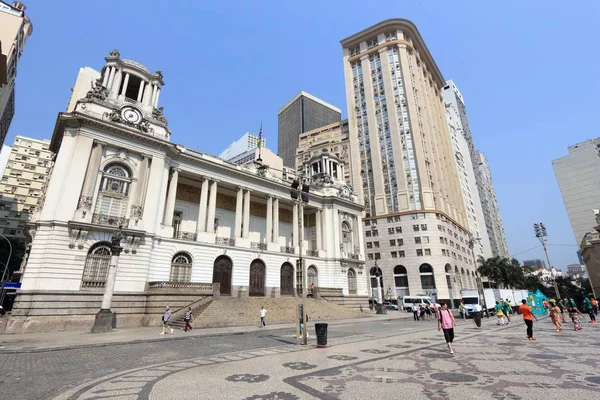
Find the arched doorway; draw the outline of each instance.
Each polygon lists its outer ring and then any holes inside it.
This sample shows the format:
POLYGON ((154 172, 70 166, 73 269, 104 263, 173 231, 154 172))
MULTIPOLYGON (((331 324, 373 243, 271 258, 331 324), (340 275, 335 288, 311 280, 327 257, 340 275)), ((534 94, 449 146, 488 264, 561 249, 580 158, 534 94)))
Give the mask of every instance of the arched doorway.
POLYGON ((232 262, 230 258, 226 256, 218 256, 214 263, 213 274, 213 278, 212 283, 220 283, 220 295, 230 295, 231 293, 232 262))
POLYGON ((265 285, 266 267, 263 261, 259 259, 255 259, 251 264, 250 269, 249 296, 264 297, 265 295, 265 285))
POLYGON ((311 287, 314 283, 314 287, 318 287, 318 272, 316 266, 312 265, 307 269, 307 284, 309 291, 311 287))
POLYGON ((427 291, 427 290, 431 291, 436 288, 432 265, 426 264, 422 264, 419 269, 421 284, 422 289, 427 291))
POLYGON ((353 295, 357 294, 357 280, 356 273, 354 269, 350 268, 347 273, 348 275, 348 283, 349 295, 353 295))
POLYGON ((409 288, 406 268, 402 265, 398 265, 394 267, 394 282, 396 291, 396 295, 398 299, 402 298, 409 295, 409 288))
POLYGON ((285 263, 281 266, 280 277, 280 295, 284 296, 294 295, 294 270, 293 266, 289 263, 285 263))

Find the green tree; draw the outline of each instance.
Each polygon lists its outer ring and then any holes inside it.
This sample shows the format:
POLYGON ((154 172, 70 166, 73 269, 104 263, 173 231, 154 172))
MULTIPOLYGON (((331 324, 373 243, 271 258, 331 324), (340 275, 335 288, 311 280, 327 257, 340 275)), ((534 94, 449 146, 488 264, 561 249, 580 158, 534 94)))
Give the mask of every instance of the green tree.
POLYGON ((503 258, 498 256, 493 257, 485 259, 481 255, 478 260, 479 267, 478 268, 478 273, 482 276, 487 277, 489 280, 497 285, 501 285, 503 282, 504 276, 506 272, 505 269, 505 262, 503 258))
POLYGON ((6 240, 0 238, 0 277, 1 277, 6 262, 10 254, 10 260, 8 260, 8 272, 6 278, 8 281, 12 275, 14 271, 19 271, 21 263, 26 250, 26 244, 24 240, 21 240, 10 238, 7 239, 10 243, 12 247, 12 255, 9 246, 6 240))

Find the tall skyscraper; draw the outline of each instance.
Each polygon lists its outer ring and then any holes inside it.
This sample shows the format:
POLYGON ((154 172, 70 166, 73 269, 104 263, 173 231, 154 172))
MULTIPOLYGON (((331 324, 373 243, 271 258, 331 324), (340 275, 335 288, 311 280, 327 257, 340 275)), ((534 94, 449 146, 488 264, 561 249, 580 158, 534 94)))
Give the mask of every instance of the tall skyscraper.
POLYGON ((0 147, 3 145, 10 125, 15 112, 15 80, 17 73, 18 62, 26 43, 27 39, 32 34, 32 25, 29 19, 25 14, 25 7, 22 2, 15 1, 12 5, 0 0, 0 116, 0 147))
POLYGON ((484 216, 486 228, 489 238, 493 256, 510 257, 505 234, 494 187, 490 168, 487 160, 484 154, 479 151, 475 151, 474 156, 474 163, 475 173, 484 216))
POLYGON ((475 288, 475 261, 469 246, 471 235, 453 146, 447 123, 442 91, 446 83, 415 25, 405 19, 393 19, 381 22, 341 41, 342 46, 347 99, 351 158, 354 190, 364 202, 365 212, 367 265, 370 269, 373 287, 382 284, 387 295, 398 295, 428 293, 440 299, 454 300, 460 296, 460 288, 475 288), (383 274, 382 281, 374 277, 383 274))
POLYGON ((26 240, 25 227, 26 223, 36 209, 46 181, 51 171, 53 155, 49 148, 50 140, 40 140, 21 136, 17 136, 12 147, 0 184, 0 225, 1 233, 8 237, 26 240))
POLYGON ((322 100, 303 91, 301 91, 278 111, 278 154, 283 160, 285 166, 294 166, 296 153, 300 134, 315 129, 337 122, 341 121, 341 110, 322 100))
POLYGON ((455 153, 455 159, 462 192, 465 203, 467 217, 469 228, 475 238, 480 238, 474 243, 476 256, 487 258, 494 256, 486 227, 485 218, 476 180, 475 171, 472 160, 472 155, 475 150, 466 112, 466 107, 462 95, 452 80, 449 80, 443 90, 443 99, 445 104, 447 121, 455 153))
POLYGON ((585 235, 590 232, 594 232, 594 227, 597 225, 593 209, 600 209, 600 137, 570 146, 568 150, 569 154, 565 156, 552 161, 552 164, 575 237, 577 245, 581 243, 585 235))

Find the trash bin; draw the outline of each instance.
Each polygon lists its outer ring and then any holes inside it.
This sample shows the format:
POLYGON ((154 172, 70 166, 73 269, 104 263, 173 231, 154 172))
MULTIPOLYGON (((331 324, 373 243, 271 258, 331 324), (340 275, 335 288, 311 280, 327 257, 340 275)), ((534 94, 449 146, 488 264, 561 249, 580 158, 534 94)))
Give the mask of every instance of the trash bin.
POLYGON ((326 323, 315 323, 315 328, 317 340, 317 347, 322 348, 327 346, 327 334, 328 324, 326 323))
POLYGON ((475 323, 477 327, 481 327, 481 312, 474 312, 473 314, 473 318, 475 323))

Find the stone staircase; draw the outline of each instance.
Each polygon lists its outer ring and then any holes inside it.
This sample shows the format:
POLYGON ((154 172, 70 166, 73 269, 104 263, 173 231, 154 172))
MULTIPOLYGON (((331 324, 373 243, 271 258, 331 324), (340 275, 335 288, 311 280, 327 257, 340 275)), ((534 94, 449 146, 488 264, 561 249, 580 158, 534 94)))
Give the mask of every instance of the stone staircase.
MULTIPOLYGON (((185 326, 184 317, 188 307, 184 307, 179 311, 174 314, 170 325, 175 329, 183 329, 185 326)), ((201 315, 207 307, 209 307, 213 300, 212 298, 208 298, 202 301, 196 306, 192 308, 192 312, 196 321, 197 316, 201 315)))
MULTIPOLYGON (((263 305, 267 311, 266 324, 285 323, 295 323, 297 306, 303 299, 291 297, 271 298, 258 298, 248 297, 246 298, 223 298, 205 303, 193 311, 195 318, 193 326, 198 327, 245 326, 258 325, 260 319, 258 312, 263 305)), ((342 319, 369 317, 368 313, 362 313, 356 309, 348 308, 325 300, 305 299, 305 309, 311 321, 342 319)), ((177 320, 172 324, 174 328, 180 328, 184 326, 182 317, 178 316, 177 320)))

